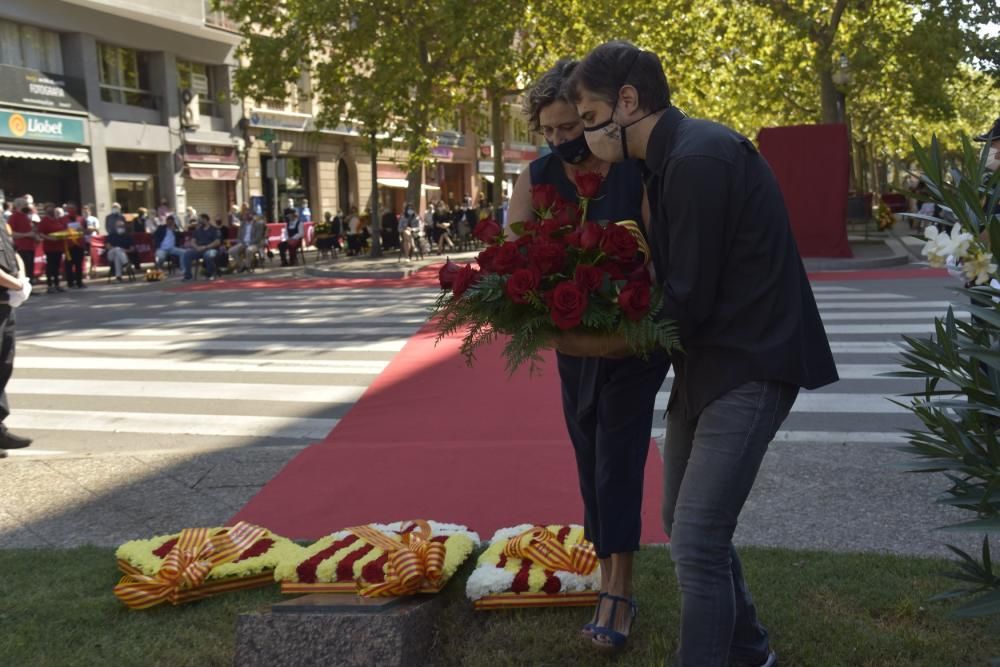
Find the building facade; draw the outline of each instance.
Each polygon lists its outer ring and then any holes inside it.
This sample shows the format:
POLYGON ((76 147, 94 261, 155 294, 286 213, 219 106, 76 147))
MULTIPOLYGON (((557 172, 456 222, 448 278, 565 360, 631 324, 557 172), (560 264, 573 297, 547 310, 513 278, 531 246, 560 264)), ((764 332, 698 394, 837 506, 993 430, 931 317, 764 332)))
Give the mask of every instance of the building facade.
MULTIPOLYGON (((154 212, 165 200, 168 210, 183 212, 187 207, 219 217, 232 205, 246 202, 269 219, 307 201, 313 217, 371 207, 373 183, 370 157, 362 137, 348 127, 322 128, 315 123, 316 102, 307 77, 290 89, 285 101, 258 103, 231 95, 239 35, 236 26, 211 8, 210 0, 5 0, 0 6, 0 197, 8 200, 30 192, 38 202, 93 204, 102 220, 116 201, 129 215, 142 206, 154 212)), ((490 196, 494 185, 492 142, 476 133, 473 123, 457 115, 436 121, 432 160, 425 166, 420 201, 415 203, 421 210, 437 199, 460 205, 465 197, 490 196)), ((406 152, 401 145, 381 151, 377 157, 379 210, 400 213, 406 201, 406 152)), ((523 167, 540 153, 514 105, 506 110, 503 187, 507 193, 523 167)))
POLYGON ((243 107, 230 92, 238 34, 210 11, 210 3, 198 0, 5 0, 0 6, 0 188, 7 199, 31 192, 36 201, 93 203, 102 219, 116 201, 130 214, 142 206, 154 212, 164 200, 171 211, 183 211, 188 205, 217 217, 240 200, 239 176, 242 139, 236 129, 243 107))

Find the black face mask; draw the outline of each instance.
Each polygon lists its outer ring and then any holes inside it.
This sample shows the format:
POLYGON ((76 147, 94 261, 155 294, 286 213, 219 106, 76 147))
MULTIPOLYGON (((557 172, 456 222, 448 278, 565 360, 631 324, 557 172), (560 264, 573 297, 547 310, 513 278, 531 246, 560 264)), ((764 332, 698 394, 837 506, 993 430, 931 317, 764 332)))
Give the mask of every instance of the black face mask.
POLYGON ((580 164, 592 154, 590 149, 583 134, 579 135, 581 136, 558 145, 551 144, 553 142, 547 141, 549 147, 555 153, 565 162, 569 164, 580 164))

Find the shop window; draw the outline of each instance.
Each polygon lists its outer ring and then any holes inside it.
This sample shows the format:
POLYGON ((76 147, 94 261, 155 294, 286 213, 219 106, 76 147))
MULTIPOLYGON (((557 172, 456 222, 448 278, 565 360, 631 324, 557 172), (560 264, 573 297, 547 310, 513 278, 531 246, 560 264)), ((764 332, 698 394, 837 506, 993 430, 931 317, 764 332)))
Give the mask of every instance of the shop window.
POLYGON ((201 115, 221 117, 219 105, 220 92, 215 80, 215 68, 204 64, 178 60, 177 68, 179 87, 190 89, 199 96, 199 107, 201 115))
POLYGON ((0 64, 29 68, 56 74, 63 74, 63 68, 60 37, 59 33, 30 26, 22 25, 8 21, 0 20, 0 64))
POLYGON ((103 44, 99 44, 99 75, 102 100, 106 102, 156 109, 156 99, 152 93, 149 78, 149 55, 135 50, 103 44))

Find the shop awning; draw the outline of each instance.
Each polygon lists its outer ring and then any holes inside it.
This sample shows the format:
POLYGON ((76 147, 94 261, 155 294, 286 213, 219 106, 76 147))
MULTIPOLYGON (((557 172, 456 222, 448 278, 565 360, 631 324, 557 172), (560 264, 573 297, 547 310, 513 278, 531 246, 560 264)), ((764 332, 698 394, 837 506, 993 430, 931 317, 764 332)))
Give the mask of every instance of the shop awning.
POLYGON ((408 179, 386 178, 378 178, 377 183, 382 186, 390 188, 405 189, 408 187, 408 179))
MULTIPOLYGON (((386 178, 378 178, 377 183, 382 186, 389 188, 404 189, 408 188, 408 179, 386 178)), ((431 190, 440 190, 439 186, 424 184, 422 187, 424 191, 431 190)))
POLYGON ((85 163, 90 163, 89 149, 80 147, 57 147, 53 146, 37 147, 25 146, 14 144, 0 144, 0 157, 51 160, 85 163))
POLYGON ((186 163, 189 177, 194 180, 203 180, 234 181, 238 179, 240 168, 236 165, 231 165, 204 163, 186 163))

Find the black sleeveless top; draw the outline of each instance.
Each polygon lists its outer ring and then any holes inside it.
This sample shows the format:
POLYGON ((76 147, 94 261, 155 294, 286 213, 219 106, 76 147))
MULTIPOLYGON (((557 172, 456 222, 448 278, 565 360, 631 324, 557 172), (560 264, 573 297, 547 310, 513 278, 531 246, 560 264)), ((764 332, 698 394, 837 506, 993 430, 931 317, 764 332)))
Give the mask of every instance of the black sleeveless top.
MULTIPOLYGON (((642 221, 643 180, 641 164, 636 160, 628 160, 618 163, 613 163, 601 185, 598 196, 588 203, 588 218, 597 221, 613 221, 634 220, 645 231, 642 221)), ((555 186, 558 193, 565 201, 578 202, 577 187, 566 174, 562 160, 553 152, 532 161, 529 168, 532 185, 549 184, 555 186)))

